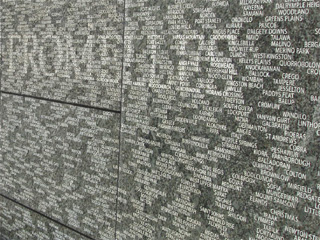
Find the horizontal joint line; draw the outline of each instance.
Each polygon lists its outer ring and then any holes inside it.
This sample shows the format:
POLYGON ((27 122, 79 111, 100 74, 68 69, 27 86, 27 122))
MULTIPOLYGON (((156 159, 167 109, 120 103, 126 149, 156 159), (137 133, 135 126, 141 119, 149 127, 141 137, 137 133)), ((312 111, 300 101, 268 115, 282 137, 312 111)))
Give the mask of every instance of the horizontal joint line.
POLYGON ((54 102, 64 104, 80 107, 87 108, 104 111, 111 112, 115 113, 120 114, 120 111, 116 110, 109 109, 105 108, 98 107, 85 105, 81 104, 74 103, 61 101, 61 100, 50 99, 36 96, 22 94, 10 92, 4 91, 0 91, 1 93, 13 95, 17 96, 30 98, 42 100, 54 102))
POLYGON ((1 196, 6 199, 11 201, 27 209, 40 215, 41 216, 46 218, 64 227, 85 237, 89 239, 93 240, 95 239, 81 232, 58 221, 36 210, 32 209, 32 208, 25 205, 19 202, 18 201, 11 198, 0 193, 0 197, 1 196))

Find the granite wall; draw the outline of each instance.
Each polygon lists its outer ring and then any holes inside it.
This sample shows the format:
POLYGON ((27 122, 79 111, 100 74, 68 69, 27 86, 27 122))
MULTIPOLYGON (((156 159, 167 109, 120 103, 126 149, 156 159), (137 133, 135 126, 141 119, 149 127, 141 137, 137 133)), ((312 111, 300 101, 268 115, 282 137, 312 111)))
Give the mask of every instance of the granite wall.
POLYGON ((136 239, 245 240, 320 239, 320 54, 320 1, 313 0, 56 0, 1 0, 1 25, 0 186, 0 239, 69 239, 123 240, 136 239))

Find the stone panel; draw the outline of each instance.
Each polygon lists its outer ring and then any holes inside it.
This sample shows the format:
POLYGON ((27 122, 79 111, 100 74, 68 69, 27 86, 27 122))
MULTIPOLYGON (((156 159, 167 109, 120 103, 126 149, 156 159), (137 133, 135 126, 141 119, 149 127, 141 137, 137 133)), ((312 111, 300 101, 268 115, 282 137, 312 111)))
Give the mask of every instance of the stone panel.
POLYGON ((74 0, 67 1, 63 0, 46 1, 24 0, 15 0, 13 1, 3 1, 3 7, 1 17, 3 33, 3 66, 1 91, 5 91, 87 105, 116 110, 120 110, 120 82, 122 66, 123 32, 123 0, 90 1, 74 0))
POLYGON ((1 196, 0 197, 0 240, 23 240, 27 239, 48 240, 56 239, 67 240, 88 240, 89 238, 83 236, 63 226, 52 221, 13 202, 1 196))
POLYGON ((125 36, 122 135, 119 195, 118 234, 119 239, 270 239, 295 239, 299 236, 319 239, 319 190, 320 121, 319 88, 319 2, 252 0, 228 1, 200 0, 150 1, 126 1, 126 17, 125 36))
POLYGON ((79 107, 31 98, 2 94, 2 124, 0 138, 0 146, 2 158, 0 165, 0 189, 1 193, 40 212, 84 233, 97 239, 114 239, 114 222, 116 214, 117 170, 119 147, 119 114, 92 109, 79 107))

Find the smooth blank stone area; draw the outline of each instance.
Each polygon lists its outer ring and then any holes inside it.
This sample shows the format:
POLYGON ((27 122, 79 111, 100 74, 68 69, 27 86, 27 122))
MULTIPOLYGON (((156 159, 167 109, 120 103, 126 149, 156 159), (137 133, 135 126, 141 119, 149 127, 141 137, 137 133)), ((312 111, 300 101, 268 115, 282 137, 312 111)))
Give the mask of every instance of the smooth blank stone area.
POLYGON ((303 235, 307 238, 320 236, 319 159, 320 154, 319 137, 320 117, 319 92, 319 49, 311 46, 310 42, 319 41, 319 26, 312 24, 319 21, 319 4, 287 1, 246 1, 177 0, 173 1, 155 1, 131 2, 126 5, 124 95, 122 127, 122 137, 119 194, 119 222, 117 230, 120 239, 233 239, 237 240, 276 239, 297 239, 303 235))
POLYGON ((87 240, 89 239, 71 230, 44 217, 10 201, 5 198, 0 196, 0 240, 24 240, 28 239, 47 240, 57 239, 64 240, 87 240))
POLYGON ((116 110, 120 109, 120 83, 122 64, 123 35, 123 0, 105 0, 89 1, 74 0, 36 1, 27 0, 25 1, 3 1, 1 16, 2 22, 2 48, 3 52, 2 59, 2 83, 1 90, 75 103, 82 104, 116 110))
POLYGON ((114 223, 116 211, 117 172, 119 135, 119 114, 79 107, 47 101, 2 94, 2 124, 0 138, 0 146, 2 158, 0 172, 1 177, 0 186, 1 193, 14 199, 69 226, 98 239, 114 239, 114 223))

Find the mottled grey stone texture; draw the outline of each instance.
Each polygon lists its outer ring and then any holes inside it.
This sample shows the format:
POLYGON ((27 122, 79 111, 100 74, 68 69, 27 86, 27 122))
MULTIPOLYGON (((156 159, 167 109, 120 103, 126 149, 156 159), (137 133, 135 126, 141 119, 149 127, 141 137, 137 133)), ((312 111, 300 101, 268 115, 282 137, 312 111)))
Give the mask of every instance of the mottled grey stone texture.
POLYGON ((2 83, 1 90, 11 92, 82 104, 116 110, 120 109, 120 87, 122 51, 123 47, 123 0, 117 0, 104 1, 100 0, 90 1, 72 0, 38 1, 28 0, 26 1, 3 1, 3 8, 1 16, 3 52, 2 83))
POLYGON ((116 211, 117 173, 119 134, 119 114, 67 105, 53 102, 2 94, 2 121, 0 139, 0 145, 2 160, 0 164, 0 192, 38 211, 82 232, 98 239, 114 239, 114 234, 116 211))
POLYGON ((29 239, 44 240, 51 240, 55 239, 68 240, 87 240, 89 239, 52 221, 48 220, 48 219, 21 206, 16 204, 9 200, 0 196, 0 240, 25 240, 29 239))
POLYGON ((311 71, 319 68, 319 48, 303 49, 308 41, 320 41, 316 33, 319 26, 319 6, 302 8, 309 14, 297 13, 297 4, 291 6, 290 16, 282 15, 283 1, 155 1, 131 2, 126 5, 125 49, 121 159, 120 171, 118 239, 293 239, 299 229, 306 235, 320 237, 319 184, 319 138, 317 130, 319 125, 319 102, 310 96, 319 96, 319 75, 311 71), (317 66, 301 65, 295 66, 295 61, 315 62, 317 66))
MULTIPOLYGON (((112 239, 123 240, 139 239, 149 240, 195 240, 320 239, 320 81, 320 2, 312 0, 188 0, 38 1, 4 1, 2 13, 3 53, 2 90, 116 110, 120 110, 120 114, 4 94, 1 101, 0 168, 0 192, 98 240, 112 239)), ((34 232, 28 228, 24 234, 34 232)))

